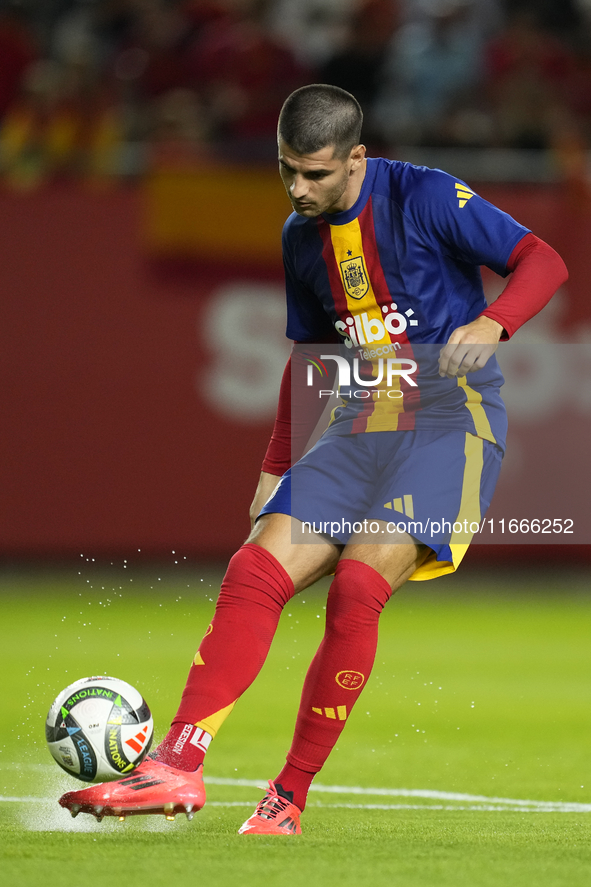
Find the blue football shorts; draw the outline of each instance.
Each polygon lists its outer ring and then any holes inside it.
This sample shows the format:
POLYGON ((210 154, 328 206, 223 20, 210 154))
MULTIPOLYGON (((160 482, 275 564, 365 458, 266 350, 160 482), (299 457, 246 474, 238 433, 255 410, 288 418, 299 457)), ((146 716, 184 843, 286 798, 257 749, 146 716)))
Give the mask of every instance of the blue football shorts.
POLYGON ((453 572, 461 561, 472 539, 479 531, 497 482, 503 454, 500 448, 491 442, 464 431, 420 431, 369 432, 356 434, 326 433, 305 456, 284 474, 276 490, 259 514, 281 513, 293 516, 300 522, 292 531, 292 542, 311 542, 317 532, 339 544, 346 545, 352 535, 364 534, 364 541, 376 543, 392 542, 391 532, 407 533, 430 548, 431 552, 410 579, 422 580, 453 572), (386 532, 376 521, 387 522, 386 532))

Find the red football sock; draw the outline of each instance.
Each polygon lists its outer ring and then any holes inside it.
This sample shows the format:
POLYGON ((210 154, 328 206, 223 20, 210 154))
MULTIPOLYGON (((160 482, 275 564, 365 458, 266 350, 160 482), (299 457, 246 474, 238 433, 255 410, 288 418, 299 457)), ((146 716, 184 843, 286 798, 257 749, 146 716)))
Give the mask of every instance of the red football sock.
POLYGON ((182 770, 193 771, 203 762, 211 737, 207 732, 193 724, 180 723, 173 723, 166 736, 155 751, 154 758, 159 761, 182 770))
POLYGON ((260 546, 250 543, 243 546, 232 558, 223 581, 214 616, 191 667, 178 711, 168 734, 157 750, 157 757, 182 769, 195 769, 203 759, 206 750, 194 744, 194 734, 183 729, 187 725, 198 725, 197 735, 204 729, 213 737, 235 702, 255 679, 265 660, 283 608, 294 593, 293 582, 276 558, 260 546))
POLYGON ((293 792, 293 801, 302 811, 305 805, 307 792, 315 774, 320 770, 337 741, 351 711, 367 681, 373 665, 377 644, 379 615, 392 593, 387 581, 370 566, 351 559, 344 559, 339 562, 328 596, 325 635, 307 673, 296 723, 294 738, 287 759, 287 763, 275 781, 286 791, 293 792))

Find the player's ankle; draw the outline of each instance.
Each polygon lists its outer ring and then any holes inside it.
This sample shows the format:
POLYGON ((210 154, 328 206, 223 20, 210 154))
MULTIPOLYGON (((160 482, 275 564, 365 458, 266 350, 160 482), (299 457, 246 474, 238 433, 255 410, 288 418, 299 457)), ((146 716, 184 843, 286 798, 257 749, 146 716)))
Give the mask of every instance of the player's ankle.
POLYGON ((277 789, 279 794, 296 805, 301 812, 305 808, 308 791, 315 774, 302 770, 287 762, 273 783, 277 789))
POLYGON ((194 771, 202 764, 209 744, 212 738, 210 734, 195 725, 177 722, 172 724, 166 736, 156 749, 153 756, 155 760, 181 770, 194 771))

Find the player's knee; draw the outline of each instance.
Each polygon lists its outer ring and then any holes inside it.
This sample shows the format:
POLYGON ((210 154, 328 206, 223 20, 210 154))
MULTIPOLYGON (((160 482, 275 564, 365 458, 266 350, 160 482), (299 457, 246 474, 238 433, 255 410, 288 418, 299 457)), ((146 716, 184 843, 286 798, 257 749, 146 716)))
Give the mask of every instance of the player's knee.
POLYGON ((374 569, 366 564, 352 560, 340 560, 334 580, 329 591, 327 606, 327 628, 332 634, 349 635, 353 627, 362 631, 369 628, 375 624, 391 594, 390 587, 384 578, 374 569))
POLYGON ((335 569, 340 552, 339 547, 327 541, 322 536, 314 536, 312 542, 300 543, 301 534, 298 530, 300 523, 287 514, 273 513, 261 516, 247 542, 259 546, 271 554, 282 566, 289 575, 294 585, 296 593, 306 588, 323 576, 329 574, 335 569))
POLYGON ((274 555, 264 548, 255 544, 244 544, 230 560, 223 582, 218 605, 222 606, 236 599, 244 600, 248 599, 267 607, 284 606, 294 593, 294 585, 288 573, 274 555))

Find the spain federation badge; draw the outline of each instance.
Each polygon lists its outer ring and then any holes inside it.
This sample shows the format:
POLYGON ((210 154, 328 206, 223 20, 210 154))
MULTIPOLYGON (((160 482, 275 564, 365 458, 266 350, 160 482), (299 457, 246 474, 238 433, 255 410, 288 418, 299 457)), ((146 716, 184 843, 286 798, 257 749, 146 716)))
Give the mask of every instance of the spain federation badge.
POLYGON ((369 282, 362 255, 339 262, 345 291, 350 297, 358 300, 363 298, 369 289, 369 282))

